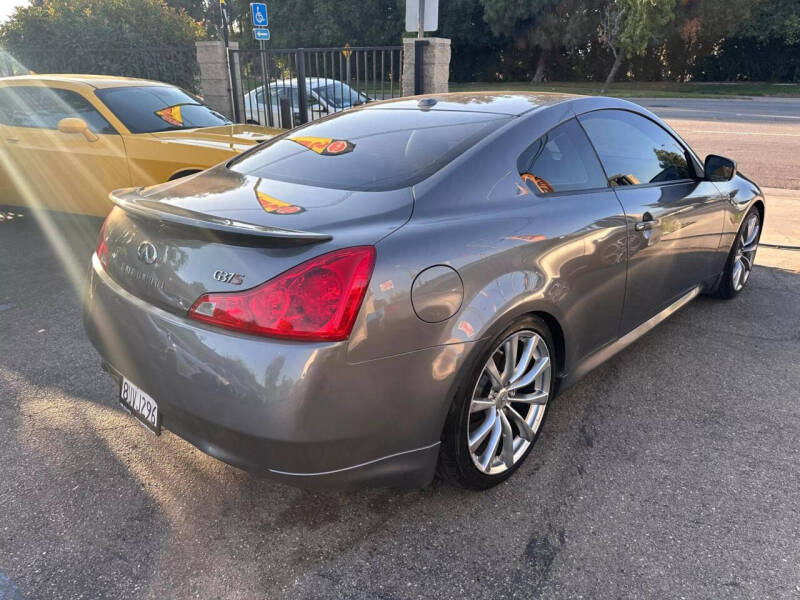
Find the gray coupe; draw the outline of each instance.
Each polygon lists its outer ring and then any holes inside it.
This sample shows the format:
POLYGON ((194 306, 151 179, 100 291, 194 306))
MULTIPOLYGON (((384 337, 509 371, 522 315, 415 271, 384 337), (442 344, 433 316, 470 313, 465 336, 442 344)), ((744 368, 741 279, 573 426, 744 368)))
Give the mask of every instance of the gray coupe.
POLYGON ((712 154, 703 161, 665 123, 642 107, 622 100, 553 94, 477 93, 404 98, 365 105, 288 132, 208 171, 154 187, 119 190, 111 194, 115 207, 105 220, 92 261, 83 320, 106 370, 118 380, 122 405, 155 433, 166 428, 218 459, 301 486, 315 488, 363 485, 425 485, 436 472, 471 489, 485 489, 510 477, 531 451, 553 397, 703 292, 730 299, 743 289, 751 273, 766 208, 759 186, 737 172, 733 161, 712 154))

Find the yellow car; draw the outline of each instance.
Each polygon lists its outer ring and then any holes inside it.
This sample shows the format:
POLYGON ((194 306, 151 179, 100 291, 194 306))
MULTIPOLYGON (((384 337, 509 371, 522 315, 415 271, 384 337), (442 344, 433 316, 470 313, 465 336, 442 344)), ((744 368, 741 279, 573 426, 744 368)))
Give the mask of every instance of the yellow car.
POLYGON ((0 204, 25 205, 63 211, 105 216, 111 207, 107 194, 116 188, 152 185, 201 171, 278 134, 280 130, 251 125, 237 125, 182 90, 160 82, 118 77, 83 75, 33 75, 0 78, 0 204))

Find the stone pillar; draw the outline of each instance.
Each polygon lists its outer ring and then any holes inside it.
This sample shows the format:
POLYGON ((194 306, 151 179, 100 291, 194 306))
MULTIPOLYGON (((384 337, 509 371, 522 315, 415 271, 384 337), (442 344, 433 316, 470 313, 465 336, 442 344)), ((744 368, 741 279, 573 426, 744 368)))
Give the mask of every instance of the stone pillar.
MULTIPOLYGON (((200 70, 200 76, 201 94, 206 104, 229 118, 233 119, 233 110, 231 88, 231 81, 229 64, 225 46, 223 41, 198 41, 196 45, 197 59, 200 70)), ((229 42, 230 49, 238 49, 238 42, 229 42)), ((236 73, 237 89, 241 86, 239 73, 236 73)))
MULTIPOLYGON (((422 89, 424 94, 448 92, 449 70, 451 55, 451 40, 446 38, 429 37, 424 39, 428 43, 423 49, 423 85, 422 89)), ((403 38, 403 64, 402 87, 404 96, 414 95, 415 38, 403 38)))

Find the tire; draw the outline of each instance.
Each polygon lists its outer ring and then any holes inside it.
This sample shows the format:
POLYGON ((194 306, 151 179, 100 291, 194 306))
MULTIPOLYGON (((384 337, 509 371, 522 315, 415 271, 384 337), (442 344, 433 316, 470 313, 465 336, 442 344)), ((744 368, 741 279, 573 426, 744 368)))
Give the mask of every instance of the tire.
POLYGON ((738 295, 746 285, 751 274, 761 233, 761 214, 757 207, 752 207, 743 220, 730 251, 721 280, 714 294, 717 298, 726 299, 731 299, 738 295))
POLYGON ((552 335, 544 321, 529 314, 506 328, 486 345, 460 383, 447 417, 443 433, 438 468, 441 477, 471 490, 485 490, 505 481, 520 467, 534 446, 543 425, 547 406, 554 394, 557 359, 552 335), (524 432, 520 418, 529 426, 524 432), (526 356, 529 360, 526 367, 521 368, 526 356), (495 363, 494 372, 489 365, 490 359, 495 363), (513 368, 505 361, 508 354, 513 368), (528 351, 528 343, 536 345, 528 351))
POLYGON ((170 177, 168 181, 173 181, 201 172, 198 170, 188 170, 186 171, 182 171, 177 173, 170 177))

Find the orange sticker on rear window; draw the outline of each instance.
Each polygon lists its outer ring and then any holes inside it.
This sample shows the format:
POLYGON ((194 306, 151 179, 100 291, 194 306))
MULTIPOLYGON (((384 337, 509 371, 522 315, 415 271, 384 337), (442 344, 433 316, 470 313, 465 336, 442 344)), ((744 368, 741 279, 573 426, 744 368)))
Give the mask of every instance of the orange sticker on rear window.
POLYGON ((171 125, 179 127, 183 127, 183 122, 180 105, 176 105, 155 111, 155 114, 171 125))
POLYGON ((274 214, 295 214, 303 212, 305 209, 299 206, 281 201, 269 195, 259 191, 257 191, 257 197, 260 204, 266 212, 274 214))
POLYGON ((306 137, 289 138, 289 139, 321 155, 337 155, 351 152, 356 145, 351 142, 344 140, 338 140, 330 138, 306 137))

